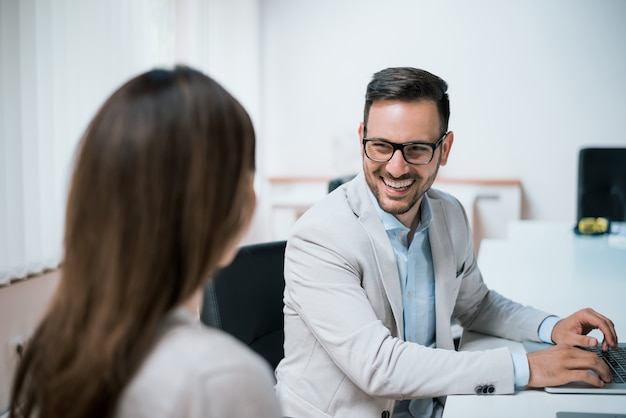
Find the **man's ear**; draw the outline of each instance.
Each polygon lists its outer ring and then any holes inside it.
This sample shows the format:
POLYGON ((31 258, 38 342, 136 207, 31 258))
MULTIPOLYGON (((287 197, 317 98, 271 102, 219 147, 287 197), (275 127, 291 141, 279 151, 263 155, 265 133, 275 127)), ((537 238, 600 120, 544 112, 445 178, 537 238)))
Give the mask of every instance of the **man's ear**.
POLYGON ((359 147, 361 151, 361 156, 363 159, 364 155, 363 154, 364 152, 362 144, 364 133, 365 127, 364 129, 364 124, 362 121, 359 125, 358 131, 359 141, 359 147))
POLYGON ((443 166, 447 164, 448 157, 454 141, 454 133, 451 131, 449 131, 446 136, 441 146, 441 152, 442 152, 440 165, 443 166))

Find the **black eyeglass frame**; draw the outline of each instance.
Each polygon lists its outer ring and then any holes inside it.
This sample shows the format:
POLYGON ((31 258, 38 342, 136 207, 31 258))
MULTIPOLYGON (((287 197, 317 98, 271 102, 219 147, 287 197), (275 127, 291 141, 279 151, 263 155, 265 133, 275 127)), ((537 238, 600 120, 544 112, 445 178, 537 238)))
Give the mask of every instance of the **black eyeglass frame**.
POLYGON ((363 138, 362 142, 365 155, 371 160, 377 162, 386 162, 390 161, 397 150, 400 150, 405 162, 412 165, 427 165, 431 163, 434 156, 435 152, 437 148, 441 145, 447 136, 449 132, 445 132, 435 143, 421 142, 411 142, 399 144, 393 143, 387 140, 378 138, 363 138), (432 150, 431 156, 428 162, 418 163, 413 163, 408 160, 404 152, 405 147, 412 145, 421 145, 430 147, 432 150), (366 145, 367 142, 371 142, 373 141, 382 142, 391 146, 393 150, 388 159, 384 160, 380 160, 372 158, 367 154, 366 145))

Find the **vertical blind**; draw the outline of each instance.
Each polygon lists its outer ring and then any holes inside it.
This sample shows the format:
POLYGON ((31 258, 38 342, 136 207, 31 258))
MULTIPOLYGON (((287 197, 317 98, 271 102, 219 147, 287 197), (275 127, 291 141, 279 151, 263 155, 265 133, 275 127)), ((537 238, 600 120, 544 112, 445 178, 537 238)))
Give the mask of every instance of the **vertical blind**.
POLYGON ((207 72, 212 68, 207 51, 208 40, 221 38, 210 31, 221 26, 207 24, 232 19, 235 8, 253 4, 256 0, 236 0, 227 11, 215 0, 0 0, 0 285, 57 267, 62 259, 63 226, 66 197, 76 145, 89 121, 103 101, 123 82, 132 76, 156 66, 170 66, 178 62, 192 64, 207 72))

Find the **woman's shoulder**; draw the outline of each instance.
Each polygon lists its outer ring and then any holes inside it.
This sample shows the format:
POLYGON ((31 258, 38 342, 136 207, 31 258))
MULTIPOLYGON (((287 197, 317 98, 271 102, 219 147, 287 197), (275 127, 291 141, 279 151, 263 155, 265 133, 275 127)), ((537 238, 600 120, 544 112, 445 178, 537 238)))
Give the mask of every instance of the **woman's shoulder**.
MULTIPOLYGON (((163 329, 139 370, 125 391, 122 403, 123 416, 145 416, 141 414, 137 415, 137 410, 149 410, 162 416, 175 416, 181 402, 191 405, 210 403, 212 408, 219 406, 224 396, 223 391, 234 391, 247 388, 246 392, 260 392, 273 397, 273 377, 269 365, 259 356, 237 339, 219 329, 207 327, 197 321, 176 313, 165 319, 163 329)), ((270 402, 270 408, 275 408, 277 404, 270 402)))
POLYGON ((206 326, 179 309, 173 314, 175 318, 167 318, 165 326, 151 354, 158 362, 162 361, 168 364, 177 364, 179 368, 193 367, 193 370, 224 369, 228 368, 251 367, 258 365, 264 365, 262 358, 236 338, 219 329, 206 326))

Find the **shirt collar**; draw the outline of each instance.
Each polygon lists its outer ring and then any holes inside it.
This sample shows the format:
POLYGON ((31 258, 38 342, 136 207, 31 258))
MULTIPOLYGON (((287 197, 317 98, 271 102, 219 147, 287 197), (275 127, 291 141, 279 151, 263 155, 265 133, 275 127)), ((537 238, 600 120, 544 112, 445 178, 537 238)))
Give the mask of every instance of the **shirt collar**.
MULTIPOLYGON (((380 206, 376 198, 368 186, 367 188, 368 194, 386 231, 397 230, 409 230, 409 228, 405 226, 393 215, 383 210, 380 206)), ((432 221, 432 215, 431 206, 426 192, 423 196, 421 203, 421 219, 416 232, 419 232, 428 228, 432 221)))

